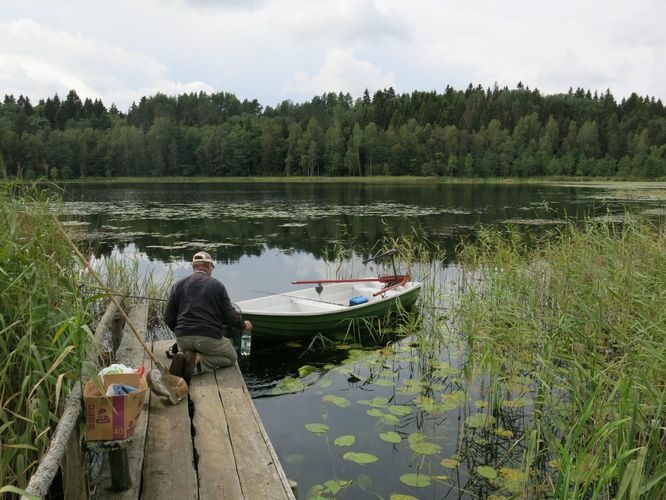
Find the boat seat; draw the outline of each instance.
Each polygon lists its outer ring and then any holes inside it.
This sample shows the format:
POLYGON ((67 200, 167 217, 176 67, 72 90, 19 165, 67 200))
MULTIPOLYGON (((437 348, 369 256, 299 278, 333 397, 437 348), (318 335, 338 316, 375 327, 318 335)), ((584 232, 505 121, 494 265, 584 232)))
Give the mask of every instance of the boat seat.
POLYGON ((294 312, 312 312, 319 311, 338 310, 340 306, 335 304, 332 304, 321 302, 311 299, 292 298, 291 303, 294 312))

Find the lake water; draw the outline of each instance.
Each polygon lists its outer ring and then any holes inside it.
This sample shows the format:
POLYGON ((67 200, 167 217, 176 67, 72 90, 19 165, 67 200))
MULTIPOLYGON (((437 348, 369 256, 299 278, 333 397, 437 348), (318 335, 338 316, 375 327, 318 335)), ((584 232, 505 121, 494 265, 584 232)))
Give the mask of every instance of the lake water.
MULTIPOLYGON (((190 257, 198 250, 209 250, 217 264, 213 274, 226 284, 233 301, 293 290, 292 280, 335 277, 336 264, 330 262, 338 247, 352 251, 342 265, 347 276, 376 273, 361 262, 375 252, 383 238, 426 237, 447 250, 443 264, 444 284, 457 282, 456 249, 462 238, 472 238, 480 225, 512 224, 527 231, 544 231, 571 218, 620 216, 628 208, 635 212, 664 214, 663 198, 642 190, 581 186, 523 184, 396 184, 221 183, 217 184, 176 183, 67 185, 64 193, 65 209, 70 225, 83 227, 94 242, 98 258, 130 257, 138 262, 140 270, 161 277, 171 268, 176 279, 190 274, 190 257)), ((507 466, 520 459, 521 447, 510 448, 530 417, 530 404, 521 405, 512 422, 503 422, 503 429, 513 437, 505 444, 469 421, 482 407, 482 388, 464 387, 459 376, 460 353, 456 346, 443 345, 428 359, 408 341, 396 342, 388 348, 354 346, 348 340, 328 348, 309 350, 303 342, 254 347, 248 364, 242 367, 258 410, 288 476, 299 483, 301 497, 371 498, 407 495, 418 498, 468 497, 507 492, 472 473, 479 465, 507 466)))

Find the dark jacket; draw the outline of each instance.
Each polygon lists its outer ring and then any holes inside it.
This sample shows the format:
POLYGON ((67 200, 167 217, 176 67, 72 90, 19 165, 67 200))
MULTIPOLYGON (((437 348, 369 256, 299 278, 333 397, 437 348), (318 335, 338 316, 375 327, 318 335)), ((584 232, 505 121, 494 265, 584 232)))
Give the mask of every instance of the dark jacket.
POLYGON ((227 335, 229 330, 234 327, 243 328, 242 316, 233 307, 225 287, 221 282, 204 272, 194 272, 193 274, 177 282, 172 288, 164 313, 164 321, 177 337, 192 335, 199 335, 218 339, 227 335))

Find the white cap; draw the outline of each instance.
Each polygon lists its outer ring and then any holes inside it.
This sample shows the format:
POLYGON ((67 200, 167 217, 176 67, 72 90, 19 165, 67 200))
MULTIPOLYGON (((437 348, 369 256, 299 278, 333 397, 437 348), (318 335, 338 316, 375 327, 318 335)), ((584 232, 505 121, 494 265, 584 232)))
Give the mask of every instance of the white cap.
POLYGON ((197 252, 193 257, 192 262, 193 265, 197 263, 210 263, 213 268, 215 267, 212 259, 209 253, 202 251, 201 252, 197 252))

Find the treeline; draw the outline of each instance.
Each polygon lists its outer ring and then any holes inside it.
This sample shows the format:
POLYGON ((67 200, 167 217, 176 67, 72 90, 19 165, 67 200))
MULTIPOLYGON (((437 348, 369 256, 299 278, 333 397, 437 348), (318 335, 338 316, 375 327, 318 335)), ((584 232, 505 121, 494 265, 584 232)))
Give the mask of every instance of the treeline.
POLYGON ((144 97, 124 114, 113 105, 107 109, 101 100, 81 99, 73 89, 64 100, 57 95, 33 105, 27 96, 6 95, 0 107, 0 177, 72 179, 89 177, 238 176, 355 176, 394 175, 488 177, 517 176, 614 176, 648 178, 666 177, 666 110, 661 100, 634 94, 618 103, 609 90, 600 95, 583 89, 571 90, 566 94, 544 95, 519 83, 515 89, 472 87, 459 91, 447 86, 443 93, 418 91, 398 95, 391 87, 354 99, 348 94, 328 93, 301 104, 285 101, 273 108, 223 92, 144 97))

